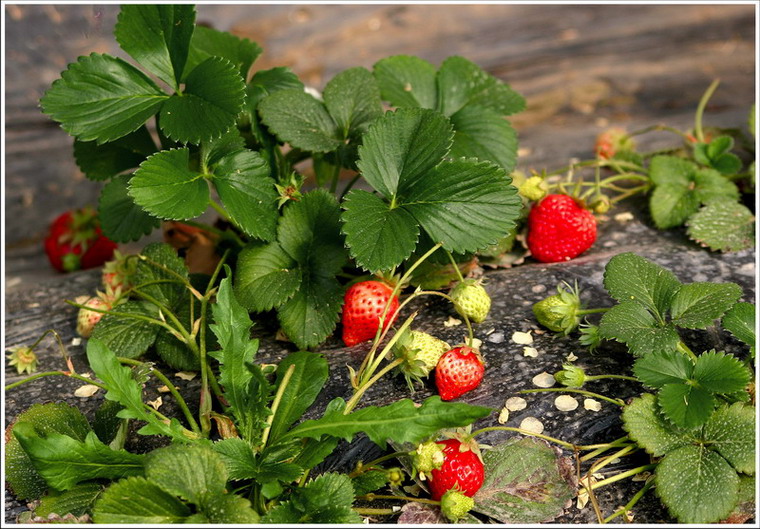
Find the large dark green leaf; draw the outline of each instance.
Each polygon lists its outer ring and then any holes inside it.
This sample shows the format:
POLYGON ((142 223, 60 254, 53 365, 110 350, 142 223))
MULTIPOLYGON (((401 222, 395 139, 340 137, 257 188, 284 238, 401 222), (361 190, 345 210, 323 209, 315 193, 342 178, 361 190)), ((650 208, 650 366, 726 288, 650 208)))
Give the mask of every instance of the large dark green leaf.
POLYGON ((121 175, 115 177, 103 187, 98 204, 98 214, 104 234, 113 241, 125 243, 138 240, 160 226, 160 219, 151 215, 141 208, 128 193, 131 175, 121 175))
POLYGON ((627 301, 612 307, 603 317, 599 326, 600 336, 605 339, 614 340, 625 343, 628 347, 630 352, 636 356, 642 356, 652 352, 674 350, 680 338, 674 327, 668 323, 663 325, 656 321, 653 315, 641 304, 635 301, 627 301))
POLYGON ((158 321, 158 311, 154 306, 146 302, 130 300, 123 304, 119 305, 110 312, 104 315, 94 328, 92 338, 97 339, 117 355, 127 358, 137 358, 143 355, 155 341, 161 327, 142 318, 149 318, 158 321))
POLYGON ((158 524, 181 523, 192 514, 190 509, 174 495, 167 492, 155 484, 142 477, 130 477, 112 485, 100 496, 93 509, 93 522, 100 524, 158 524))
POLYGON ((135 168, 148 156, 156 152, 156 146, 147 128, 143 126, 134 132, 113 141, 99 145, 94 141, 74 140, 74 155, 78 166, 88 179, 97 181, 109 179, 127 170, 135 168))
POLYGON ((681 285, 673 273, 651 261, 630 252, 615 255, 605 267, 604 280, 604 286, 612 297, 621 302, 633 301, 642 305, 648 309, 662 321, 670 308, 671 302, 681 285))
POLYGON ((190 43, 190 50, 184 70, 183 78, 202 62, 212 56, 223 57, 236 66, 242 78, 246 80, 251 66, 262 51, 260 46, 246 38, 240 38, 230 33, 202 26, 197 26, 194 31, 190 43))

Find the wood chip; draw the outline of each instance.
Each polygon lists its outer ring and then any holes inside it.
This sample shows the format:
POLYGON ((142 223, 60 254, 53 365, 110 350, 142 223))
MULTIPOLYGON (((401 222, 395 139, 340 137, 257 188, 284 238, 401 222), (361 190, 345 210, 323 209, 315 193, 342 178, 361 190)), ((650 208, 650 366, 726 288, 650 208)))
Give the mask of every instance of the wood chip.
POLYGON ((81 345, 82 341, 82 338, 80 337, 76 337, 72 338, 70 345, 75 347, 81 345))
POLYGON ((153 401, 147 401, 147 404, 154 408, 156 410, 158 410, 162 404, 162 398, 163 397, 159 396, 153 401))
POLYGON ((614 220, 620 222, 626 222, 630 221, 634 219, 634 215, 630 212, 625 212, 614 215, 614 220))
POLYGON ((578 359, 578 357, 572 353, 571 353, 566 357, 567 361, 572 362, 578 359))
POLYGON ((503 408, 500 412, 498 419, 499 424, 504 424, 508 422, 509 418, 509 409, 505 408, 503 408))
POLYGON ((544 426, 539 420, 534 417, 527 417, 521 421, 519 428, 533 433, 540 434, 544 431, 544 426))
POLYGON ((91 384, 87 384, 80 387, 75 390, 74 395, 81 398, 88 398, 94 395, 100 388, 97 386, 91 384))
POLYGON ((553 375, 546 372, 543 372, 533 377, 532 382, 534 385, 543 388, 547 388, 551 387, 555 385, 556 381, 553 375))
POLYGON ((177 372, 174 376, 183 380, 188 381, 193 380, 197 375, 197 373, 193 372, 177 372))
POLYGON ((576 399, 569 395, 561 395, 556 397, 554 403, 556 408, 561 411, 572 411, 578 408, 579 404, 576 399))
POLYGON ((462 324, 462 320, 457 319, 452 316, 451 316, 444 322, 443 326, 448 328, 451 327, 457 326, 462 324))
POLYGON ((527 406, 527 402, 524 398, 520 397, 511 397, 506 400, 505 404, 505 408, 511 411, 519 411, 525 409, 527 406))
POLYGON ((169 386, 164 385, 156 389, 160 393, 167 393, 170 391, 168 387, 169 386))
POLYGON ((530 331, 526 332, 520 332, 518 331, 513 334, 511 338, 514 343, 521 345, 529 345, 533 343, 533 338, 530 331))
POLYGON ((526 357, 536 358, 538 355, 538 350, 532 347, 526 346, 523 349, 523 355, 526 357))
POLYGON ((587 411, 588 410, 597 412, 601 410, 602 406, 601 402, 598 401, 594 399, 589 398, 585 398, 587 399, 584 399, 584 407, 587 411))

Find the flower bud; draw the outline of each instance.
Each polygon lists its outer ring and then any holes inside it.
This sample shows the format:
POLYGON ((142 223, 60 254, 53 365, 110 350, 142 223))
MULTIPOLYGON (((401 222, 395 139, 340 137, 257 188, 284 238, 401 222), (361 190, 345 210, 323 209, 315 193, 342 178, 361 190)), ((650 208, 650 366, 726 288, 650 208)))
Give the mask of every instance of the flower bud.
POLYGON ((547 195, 548 189, 546 184, 543 178, 539 176, 532 176, 519 186, 519 194, 531 201, 539 201, 547 195))
POLYGON ((556 373, 554 377, 557 382, 567 387, 575 388, 579 388, 583 386, 586 379, 585 371, 581 368, 570 364, 563 364, 563 370, 556 373))

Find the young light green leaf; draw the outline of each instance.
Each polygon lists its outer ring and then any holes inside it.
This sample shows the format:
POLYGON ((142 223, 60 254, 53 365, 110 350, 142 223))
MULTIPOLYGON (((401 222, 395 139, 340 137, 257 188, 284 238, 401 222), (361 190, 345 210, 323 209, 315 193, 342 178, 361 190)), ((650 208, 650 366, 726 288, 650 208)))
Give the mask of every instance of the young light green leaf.
POLYGON ((734 305, 724 316, 722 320, 723 327, 738 339, 750 346, 751 354, 754 358, 756 343, 755 320, 755 305, 751 303, 741 302, 734 305))
POLYGON ((159 122, 162 132, 168 137, 178 142, 196 144, 218 138, 233 126, 237 117, 242 110, 245 97, 245 84, 235 65, 226 59, 219 57, 210 57, 194 68, 187 76, 182 94, 174 94, 162 105, 159 122))
POLYGON ((128 53, 139 63, 169 85, 177 89, 187 58, 195 21, 195 9, 193 5, 161 5, 127 4, 122 6, 114 30, 114 35, 121 48, 128 53))
POLYGON ((493 110, 479 106, 465 106, 450 117, 455 132, 454 139, 449 156, 453 158, 465 157, 494 162, 502 167, 507 173, 511 173, 516 166, 518 141, 516 132, 509 122, 493 110))
POLYGON ((187 292, 182 281, 188 279, 188 270, 184 261, 170 245, 163 243, 151 243, 144 247, 141 253, 141 257, 137 263, 134 279, 134 288, 144 292, 167 307, 172 308, 180 301, 187 292))
POLYGON ((187 519, 191 513, 190 509, 174 495, 167 492, 157 485, 142 477, 130 477, 114 484, 104 491, 93 508, 93 521, 98 524, 158 524, 181 523, 187 519))
POLYGON ((207 444, 194 443, 185 445, 172 445, 152 451, 145 457, 145 477, 165 491, 170 492, 194 504, 198 504, 206 493, 219 494, 224 492, 228 477, 226 468, 220 456, 207 444))
POLYGON ((77 62, 71 64, 52 85, 40 101, 43 112, 59 123, 66 132, 82 141, 95 141, 102 143, 118 139, 140 128, 148 118, 156 113, 168 97, 159 87, 144 74, 124 60, 104 54, 93 54, 79 58, 77 62))
POLYGON ((259 102, 258 110, 262 120, 282 141, 288 142, 291 146, 304 150, 314 152, 332 152, 342 145, 342 141, 338 139, 339 135, 337 126, 322 102, 300 89, 287 89, 275 92, 259 102))
POLYGON ((672 323, 680 327, 695 329, 703 329, 711 325, 736 303, 742 294, 742 289, 735 283, 724 283, 696 282, 682 286, 673 298, 671 308, 672 323))
POLYGON ((739 479, 736 473, 726 461, 718 454, 701 445, 680 447, 667 454, 657 467, 655 478, 655 490, 672 514, 682 523, 706 524, 719 521, 729 514, 736 503, 739 479))
POLYGON ((278 217, 277 200, 278 196, 273 179, 269 177, 270 171, 269 165, 260 154, 249 150, 241 150, 223 157, 211 168, 214 175, 212 181, 227 212, 234 221, 247 235, 267 241, 274 239, 278 217))
POLYGON ((81 516, 89 512, 94 503, 103 491, 103 486, 97 483, 88 482, 78 484, 66 491, 59 491, 51 490, 44 496, 40 499, 40 503, 34 510, 35 516, 46 518, 52 514, 63 516, 67 514, 71 514, 75 516, 81 516))
POLYGON ((671 383, 662 387, 658 394, 658 402, 663 414, 678 427, 690 429, 700 426, 706 422, 715 408, 715 397, 707 390, 691 385, 679 383, 671 383))
POLYGON ((323 355, 304 351, 288 354, 278 365, 277 372, 276 392, 279 392, 287 372, 290 372, 290 376, 282 394, 282 398, 272 421, 269 436, 269 442, 274 443, 284 434, 291 425, 297 421, 312 404, 322 389, 328 377, 328 365, 323 355))
POLYGON ((154 344, 160 328, 156 323, 151 323, 143 318, 148 318, 158 321, 158 313, 156 307, 144 301, 129 300, 103 316, 93 330, 92 337, 100 342, 115 354, 127 358, 137 358, 141 356, 154 344))
POLYGON ((722 352, 709 351, 699 356, 694 367, 693 377, 702 388, 713 393, 727 394, 743 390, 750 381, 752 377, 750 372, 741 361, 734 357, 722 352))
POLYGON ((14 426, 13 433, 29 457, 36 470, 45 480, 51 488, 61 491, 68 490, 80 482, 95 479, 118 479, 129 476, 142 474, 144 456, 121 450, 113 450, 98 439, 94 432, 89 432, 83 442, 66 435, 52 433, 42 436, 37 433, 31 423, 19 423, 14 426))
POLYGON ((680 338, 674 327, 669 324, 661 324, 657 322, 652 314, 641 304, 635 301, 626 301, 614 306, 603 316, 599 326, 599 333, 602 338, 609 340, 614 340, 624 343, 629 347, 629 351, 636 356, 642 356, 655 351, 674 350, 680 338))
POLYGON ((111 241, 124 243, 138 240, 160 226, 160 219, 154 217, 138 206, 128 192, 131 175, 121 175, 115 177, 103 187, 98 204, 98 214, 103 232, 111 241))
POLYGON ((636 360, 633 369, 635 376, 645 385, 652 388, 660 388, 667 384, 676 383, 682 383, 691 378, 694 371, 694 365, 690 359, 682 353, 675 351, 654 351, 636 360))
POLYGON ((419 408, 410 399, 402 399, 384 407, 370 406, 345 414, 339 409, 328 410, 322 418, 301 423, 284 435, 283 438, 297 437, 318 438, 324 434, 350 441, 358 432, 363 432, 376 444, 383 448, 389 439, 399 443, 411 442, 415 444, 432 435, 440 429, 461 427, 489 414, 491 409, 460 403, 444 402, 437 396, 427 398, 419 408))
POLYGON ((78 166, 88 179, 98 181, 109 179, 129 169, 136 168, 148 156, 156 151, 156 146, 146 127, 142 126, 132 133, 110 142, 98 145, 96 141, 81 141, 75 138, 74 145, 74 156, 78 166))
POLYGON ((185 148, 157 152, 143 162, 130 181, 129 186, 129 194, 139 206, 155 217, 174 220, 184 220, 196 217, 203 213, 208 206, 210 197, 208 185, 202 174, 189 168, 189 150, 185 148))
POLYGON ((662 456, 676 449, 691 443, 694 439, 692 434, 678 429, 664 420, 657 408, 657 403, 654 395, 645 393, 631 401, 631 403, 625 406, 622 414, 623 426, 630 436, 634 440, 649 453, 656 457, 662 456))
POLYGON ((200 63, 212 56, 221 57, 230 61, 237 69, 243 80, 247 80, 248 74, 252 64, 263 51, 258 44, 246 38, 240 38, 230 33, 202 26, 196 26, 191 39, 189 52, 184 70, 183 79, 200 63))
POLYGON ((673 273, 651 261, 630 252, 615 255, 605 267, 604 280, 604 286, 612 297, 621 302, 634 301, 641 304, 655 314, 659 316, 658 321, 664 321, 664 316, 670 307, 671 301, 681 285, 673 273))
POLYGON ((745 206, 733 200, 716 200, 703 207, 686 221, 687 233, 691 239, 712 250, 726 252, 737 251, 753 247, 755 243, 755 218, 752 212, 745 206))
POLYGON ((356 67, 345 70, 334 77, 325 87, 323 93, 324 103, 328 112, 336 124, 341 138, 359 140, 371 121, 380 116, 383 112, 379 89, 371 73, 363 67, 356 67))
POLYGON ((293 296, 301 283, 301 272, 292 258, 276 242, 265 245, 256 244, 247 246, 239 253, 236 270, 234 290, 238 299, 242 305, 251 310, 261 312, 280 306, 293 296))
POLYGON ((310 481, 305 486, 293 490, 290 500, 282 503, 269 511, 262 521, 266 523, 283 524, 305 523, 312 524, 334 524, 345 523, 356 524, 361 522, 361 518, 352 508, 354 497, 354 491, 350 480, 346 474, 326 473, 310 481))
POLYGON ((418 107, 430 109, 434 109, 437 101, 436 76, 436 69, 432 64, 418 57, 403 55, 397 55, 382 59, 373 66, 373 73, 380 89, 382 98, 397 107, 418 107))
POLYGON ((703 437, 705 444, 719 453, 739 472, 754 475, 756 467, 755 460, 755 408, 741 403, 736 403, 730 406, 725 405, 718 408, 713 414, 703 430, 703 437))

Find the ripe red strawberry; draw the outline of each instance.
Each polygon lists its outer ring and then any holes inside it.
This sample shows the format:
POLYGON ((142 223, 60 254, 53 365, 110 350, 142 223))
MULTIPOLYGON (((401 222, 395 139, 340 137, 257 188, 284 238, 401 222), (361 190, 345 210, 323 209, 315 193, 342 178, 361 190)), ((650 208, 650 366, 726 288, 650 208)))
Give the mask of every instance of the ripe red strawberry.
POLYGON ((456 439, 448 439, 436 443, 443 446, 444 460, 441 466, 430 471, 429 485, 432 499, 439 500, 448 491, 455 488, 467 496, 472 497, 480 488, 484 480, 484 465, 477 450, 472 450, 470 446, 456 439))
POLYGON ((583 253, 592 246, 596 238, 596 220, 593 214, 579 205, 571 196, 559 194, 551 194, 532 207, 528 217, 528 229, 527 244, 533 256, 541 262, 556 262, 569 260, 583 253))
POLYGON ((399 306, 398 296, 391 299, 393 288, 383 282, 371 280, 357 283, 351 286, 345 293, 342 320, 343 330, 341 335, 346 346, 351 346, 374 338, 380 324, 380 318, 390 300, 390 304, 384 322, 384 329, 390 326, 394 320, 399 306))
POLYGON ((58 271, 65 272, 96 267, 111 259, 118 245, 106 237, 102 233, 96 211, 90 207, 65 212, 56 218, 51 224, 49 233, 45 240, 45 250, 51 264, 58 271))
POLYGON ((466 346, 462 346, 447 351, 440 359, 436 367, 435 380, 441 399, 446 401, 454 399, 474 389, 480 384, 485 370, 483 362, 477 350, 466 346))

